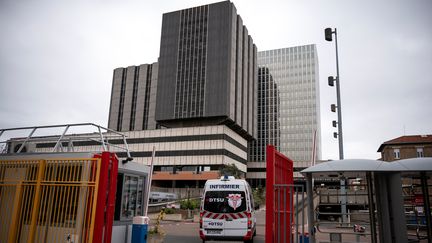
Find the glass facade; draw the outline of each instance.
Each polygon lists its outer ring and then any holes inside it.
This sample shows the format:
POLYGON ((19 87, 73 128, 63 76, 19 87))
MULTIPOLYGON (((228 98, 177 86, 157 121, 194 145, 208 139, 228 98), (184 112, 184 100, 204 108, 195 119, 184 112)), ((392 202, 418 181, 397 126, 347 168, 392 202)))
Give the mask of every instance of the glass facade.
POLYGON ((265 153, 266 145, 269 144, 274 145, 279 151, 280 149, 280 99, 279 90, 268 68, 264 67, 258 68, 258 105, 257 109, 258 129, 258 134, 257 139, 250 143, 250 161, 265 161, 265 153))
POLYGON ((258 64, 260 72, 259 77, 259 96, 258 115, 259 119, 258 134, 257 147, 253 153, 258 153, 257 156, 251 156, 252 161, 258 162, 265 161, 264 151, 266 144, 274 144, 284 154, 294 161, 294 167, 308 167, 312 158, 313 144, 313 139, 316 131, 316 160, 321 160, 320 117, 318 60, 315 45, 307 45, 294 47, 258 52, 258 64), (271 123, 272 118, 279 117, 279 123, 271 123), (278 95, 270 95, 275 88, 278 92, 278 95))

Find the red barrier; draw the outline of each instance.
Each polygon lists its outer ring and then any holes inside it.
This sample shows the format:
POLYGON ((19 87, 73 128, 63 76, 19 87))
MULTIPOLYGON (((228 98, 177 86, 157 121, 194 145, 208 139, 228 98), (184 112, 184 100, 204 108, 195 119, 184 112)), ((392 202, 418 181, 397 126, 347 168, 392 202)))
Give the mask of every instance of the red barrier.
POLYGON ((291 190, 282 190, 275 188, 275 185, 293 185, 293 161, 288 158, 279 152, 271 145, 267 145, 266 152, 266 241, 267 243, 278 242, 282 241, 281 237, 276 237, 282 234, 286 236, 288 234, 289 237, 285 237, 284 240, 288 240, 287 242, 291 241, 292 222, 293 218, 292 209, 292 201, 293 196, 291 190), (283 205, 279 204, 282 200, 283 205), (289 214, 289 218, 285 216, 289 214))
POLYGON ((111 243, 112 233, 112 227, 114 219, 115 203, 116 192, 117 186, 118 162, 117 156, 113 153, 109 153, 110 163, 109 183, 108 188, 109 188, 108 197, 107 208, 106 217, 106 221, 104 241, 106 243, 111 243))
POLYGON ((115 200, 116 189, 117 183, 118 161, 117 156, 113 153, 108 152, 104 152, 100 155, 95 155, 95 158, 101 158, 101 169, 100 173, 98 193, 97 198, 97 205, 93 238, 93 243, 103 243, 101 242, 111 243, 113 216, 114 218, 115 200))

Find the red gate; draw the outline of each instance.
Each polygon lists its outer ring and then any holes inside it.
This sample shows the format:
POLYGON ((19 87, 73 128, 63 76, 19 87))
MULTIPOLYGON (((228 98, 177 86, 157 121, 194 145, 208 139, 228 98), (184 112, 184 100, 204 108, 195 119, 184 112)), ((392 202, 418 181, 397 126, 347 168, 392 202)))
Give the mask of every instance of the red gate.
POLYGON ((94 233, 93 238, 93 243, 110 243, 112 235, 112 226, 114 218, 115 203, 115 199, 117 183, 118 163, 118 159, 115 153, 106 152, 102 152, 102 154, 95 155, 96 158, 101 158, 101 171, 99 181, 99 187, 97 199, 97 204, 94 233))
POLYGON ((278 242, 291 242, 293 215, 293 193, 292 189, 293 181, 293 161, 288 158, 276 150, 274 146, 270 145, 267 145, 266 152, 266 218, 266 243, 278 242))

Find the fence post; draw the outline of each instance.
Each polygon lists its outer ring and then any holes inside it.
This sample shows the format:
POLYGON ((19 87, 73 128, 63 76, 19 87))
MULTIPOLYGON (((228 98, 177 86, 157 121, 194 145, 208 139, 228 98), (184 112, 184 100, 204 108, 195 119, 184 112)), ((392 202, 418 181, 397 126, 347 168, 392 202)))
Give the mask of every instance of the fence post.
POLYGON ((101 243, 103 239, 103 235, 105 224, 105 213, 107 198, 108 181, 109 165, 109 154, 103 153, 102 152, 102 156, 95 156, 98 160, 99 167, 96 182, 97 187, 94 193, 95 200, 94 207, 95 210, 94 215, 94 220, 92 219, 93 224, 90 228, 90 239, 92 239, 92 242, 101 243))
POLYGON ((35 234, 37 220, 39 212, 40 203, 41 191, 41 182, 45 174, 46 160, 40 160, 39 163, 38 173, 36 181, 35 193, 34 202, 32 209, 32 213, 31 220, 29 235, 28 241, 29 243, 33 243, 35 234))
POLYGON ((290 188, 293 184, 293 162, 288 158, 276 150, 274 146, 270 145, 267 145, 266 152, 266 242, 280 242, 287 239, 291 240, 292 224, 293 217, 292 200, 293 193, 292 193, 290 188), (286 237, 288 233, 290 237, 286 237), (287 213, 289 214, 287 218, 287 213))
POLYGON ((307 172, 306 177, 306 190, 307 194, 308 214, 308 230, 310 243, 315 243, 315 239, 314 222, 315 213, 313 201, 313 191, 312 178, 312 174, 307 172))
POLYGON ((274 232, 274 176, 274 147, 270 146, 267 146, 266 151, 266 207, 266 238, 265 242, 269 242, 270 243, 274 242, 273 236, 274 232))
POLYGON ((14 203, 12 211, 12 218, 11 223, 9 227, 9 232, 8 243, 12 243, 16 242, 16 237, 19 218, 20 207, 22 198, 22 182, 20 181, 17 185, 14 199, 13 203, 14 203))

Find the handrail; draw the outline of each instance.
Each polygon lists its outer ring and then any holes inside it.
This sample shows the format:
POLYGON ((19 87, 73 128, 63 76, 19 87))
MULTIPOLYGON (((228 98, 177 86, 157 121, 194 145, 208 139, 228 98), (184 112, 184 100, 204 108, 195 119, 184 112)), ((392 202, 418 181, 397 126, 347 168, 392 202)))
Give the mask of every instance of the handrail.
POLYGON ((0 139, 0 144, 6 144, 4 151, 0 151, 0 153, 18 153, 22 151, 26 144, 46 141, 54 142, 55 144, 51 152, 56 152, 60 147, 63 151, 63 142, 68 140, 68 151, 73 151, 73 141, 94 141, 100 143, 102 147, 102 151, 107 151, 111 145, 121 150, 126 151, 129 160, 132 160, 130 153, 125 134, 93 123, 78 123, 74 124, 50 125, 8 128, 0 128, 0 138, 7 132, 13 131, 32 130, 26 137, 11 138, 3 141, 0 139), (33 134, 38 130, 49 129, 52 128, 64 128, 61 134, 56 135, 40 136, 33 137, 33 134), (71 134, 67 134, 71 127, 94 127, 95 129, 94 133, 71 134), (6 147, 12 142, 18 142, 22 143, 16 152, 12 149, 7 150, 6 147), (124 142, 122 146, 110 144, 108 140, 117 138, 124 142))

